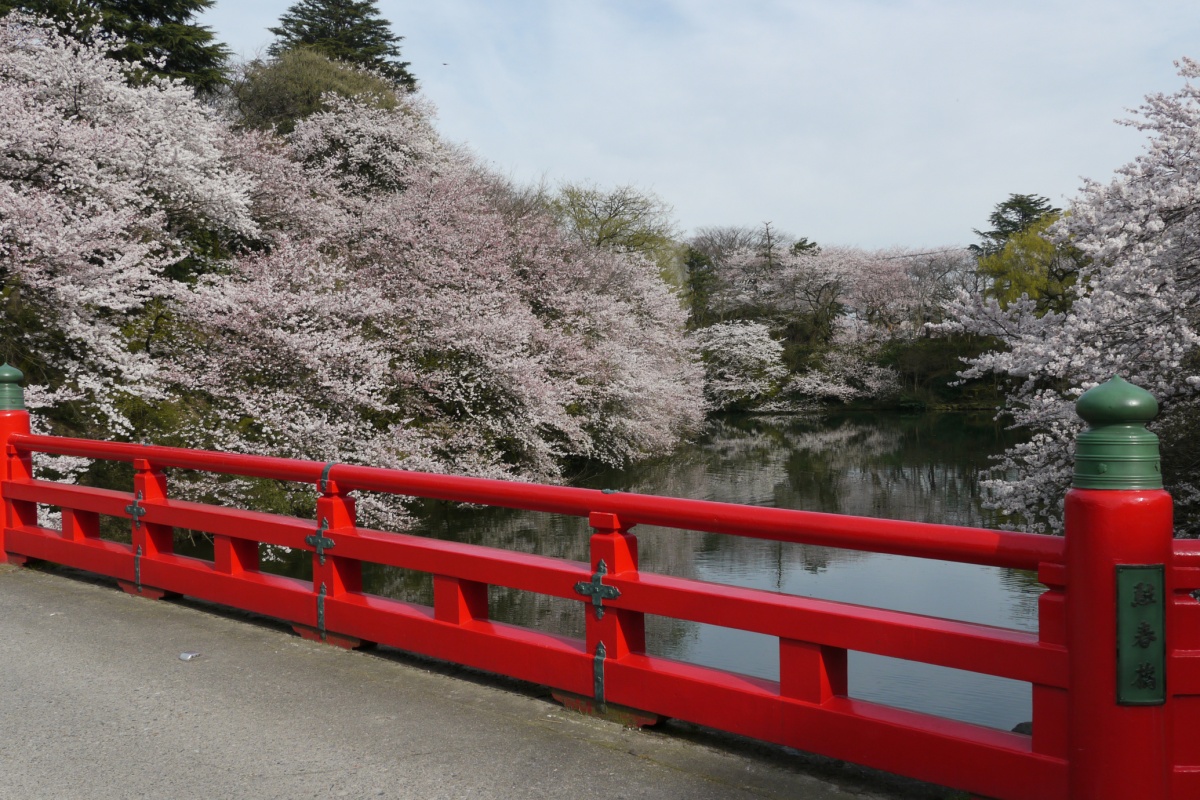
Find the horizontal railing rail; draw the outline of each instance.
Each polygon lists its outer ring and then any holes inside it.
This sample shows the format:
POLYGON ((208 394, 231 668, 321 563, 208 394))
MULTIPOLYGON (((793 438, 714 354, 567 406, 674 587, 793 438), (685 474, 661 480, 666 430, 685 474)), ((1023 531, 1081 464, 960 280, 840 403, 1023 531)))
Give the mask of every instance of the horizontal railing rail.
POLYGON ((1063 539, 1033 534, 763 507, 498 480, 396 470, 258 456, 251 456, 158 446, 129 444, 80 439, 16 434, 9 440, 18 450, 128 462, 143 458, 160 466, 315 484, 323 477, 349 489, 585 517, 594 512, 616 513, 627 525, 648 525, 1000 567, 1035 570, 1043 563, 1063 563, 1063 539))

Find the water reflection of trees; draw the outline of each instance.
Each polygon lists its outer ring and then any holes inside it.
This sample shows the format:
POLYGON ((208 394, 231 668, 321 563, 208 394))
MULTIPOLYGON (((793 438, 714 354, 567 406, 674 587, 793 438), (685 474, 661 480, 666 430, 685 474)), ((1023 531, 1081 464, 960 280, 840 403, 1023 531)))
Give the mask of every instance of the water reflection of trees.
POLYGON ((788 480, 777 499, 779 505, 855 515, 984 527, 996 521, 979 507, 979 479, 990 466, 988 455, 998 451, 1012 437, 989 422, 960 415, 928 415, 882 421, 850 417, 828 421, 829 427, 811 430, 800 424, 792 429, 787 465, 788 480))

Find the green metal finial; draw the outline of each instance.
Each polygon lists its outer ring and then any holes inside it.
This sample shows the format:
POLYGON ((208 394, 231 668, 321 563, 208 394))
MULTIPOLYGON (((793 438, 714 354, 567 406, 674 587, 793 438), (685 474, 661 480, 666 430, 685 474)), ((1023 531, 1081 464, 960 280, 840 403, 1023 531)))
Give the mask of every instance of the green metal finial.
POLYGON ((1076 403, 1076 411, 1089 425, 1089 429, 1078 436, 1073 487, 1087 489, 1137 490, 1163 488, 1157 436, 1145 429, 1145 425, 1156 417, 1159 409, 1156 399, 1149 392, 1116 376, 1110 380, 1085 392, 1076 403))
POLYGON ((0 366, 0 411, 16 411, 25 410, 23 399, 23 389, 20 384, 24 377, 22 372, 6 363, 0 366))

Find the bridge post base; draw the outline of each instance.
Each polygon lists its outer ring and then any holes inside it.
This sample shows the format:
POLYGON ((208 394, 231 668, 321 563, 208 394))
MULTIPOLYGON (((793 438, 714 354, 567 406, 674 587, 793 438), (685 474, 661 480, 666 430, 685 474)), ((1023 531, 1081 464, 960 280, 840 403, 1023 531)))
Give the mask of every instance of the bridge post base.
POLYGON ((140 586, 134 583, 122 580, 117 580, 119 587, 128 594, 135 596, 154 600, 173 599, 181 597, 179 593, 143 585, 140 586))
POLYGON ((566 708, 588 716, 598 717, 631 728, 653 727, 664 723, 668 718, 658 714, 608 703, 600 707, 593 698, 554 689, 551 693, 552 697, 566 708))
POLYGON ((293 630, 304 639, 331 645, 350 650, 367 649, 374 647, 376 643, 351 636, 325 631, 324 638, 318 629, 298 624, 292 624, 293 630))

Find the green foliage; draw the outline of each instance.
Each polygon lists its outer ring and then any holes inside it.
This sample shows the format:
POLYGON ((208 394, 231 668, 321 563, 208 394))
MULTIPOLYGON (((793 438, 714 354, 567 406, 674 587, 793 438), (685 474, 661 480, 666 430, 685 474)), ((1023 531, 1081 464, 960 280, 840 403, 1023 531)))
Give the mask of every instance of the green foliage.
POLYGON ((989 218, 992 229, 985 232, 977 229, 973 232, 984 240, 979 244, 971 245, 970 249, 981 257, 1000 252, 1013 235, 1025 231, 1047 215, 1060 213, 1061 209, 1053 207, 1048 198, 1037 195, 1011 194, 1007 200, 998 204, 989 218))
POLYGON ((387 80, 344 63, 335 62, 316 50, 303 48, 284 52, 270 61, 255 61, 246 65, 240 78, 233 84, 232 91, 241 126, 255 129, 273 129, 282 135, 292 132, 297 121, 324 109, 323 96, 327 94, 363 99, 378 107, 390 109, 398 105, 394 88, 387 80))
POLYGON ((820 246, 815 242, 810 240, 806 237, 801 237, 791 244, 790 252, 796 255, 810 252, 815 253, 820 252, 820 246))
POLYGON ((983 241, 969 248, 978 256, 978 274, 987 281, 986 294, 997 299, 1004 308, 1024 295, 1036 301, 1038 314, 1065 311, 1071 304, 1070 290, 1077 280, 1080 268, 1086 266, 1086 257, 1070 243, 1055 243, 1047 235, 1050 228, 1064 216, 1062 210, 1052 207, 1048 198, 1035 195, 1011 194, 1009 199, 997 205, 989 220, 993 227, 988 231, 974 231, 983 241))
POLYGON ((212 92, 226 82, 225 63, 230 53, 224 45, 215 41, 211 29, 193 23, 194 17, 212 6, 215 0, 79 0, 0 0, 0 16, 17 9, 56 20, 66 34, 82 37, 97 28, 124 38, 125 46, 110 53, 113 58, 140 66, 136 74, 177 78, 200 91, 212 92))
POLYGON ((893 340, 884 345, 879 356, 879 364, 893 368, 899 374, 902 392, 899 401, 901 405, 917 408, 932 407, 981 408, 994 409, 1003 403, 1002 387, 994 380, 980 379, 962 380, 959 376, 965 358, 971 358, 996 347, 995 340, 975 335, 955 334, 946 336, 893 340))
POLYGON ((783 360, 790 372, 798 373, 813 367, 823 353, 827 350, 832 337, 834 317, 821 313, 802 313, 798 312, 786 317, 774 319, 763 318, 771 324, 772 333, 782 342, 784 349, 783 360))
POLYGON ((712 256, 688 244, 684 251, 682 260, 685 278, 685 300, 689 309, 689 328, 694 329, 710 325, 717 320, 710 308, 711 297, 718 284, 718 278, 712 256))
POLYGON ((686 279, 680 275, 681 246, 677 240, 677 231, 670 205, 654 194, 641 191, 631 186, 619 186, 609 191, 593 185, 567 183, 549 201, 550 209, 558 222, 571 236, 586 245, 644 255, 656 264, 661 277, 672 286, 681 287, 686 279))
POLYGON ((52 367, 36 356, 38 350, 45 347, 61 351, 65 349, 64 338, 54 324, 45 319, 41 312, 41 298, 30 296, 30 289, 0 264, 0 360, 16 367, 24 373, 26 385, 31 385, 48 382, 52 376, 52 367))
MULTIPOLYGON (((1162 459, 1163 480, 1168 487, 1189 483, 1195 487, 1195 476, 1200 474, 1200 401, 1193 398, 1177 402, 1173 412, 1162 416, 1155 423, 1153 429, 1159 437, 1162 459)), ((1196 490, 1185 492, 1176 492, 1176 499, 1180 501, 1182 495, 1192 502, 1184 502, 1181 508, 1177 507, 1177 536, 1182 535, 1192 538, 1200 537, 1200 515, 1195 510, 1196 490)), ((1193 349, 1184 359, 1180 370, 1180 374, 1193 375, 1200 373, 1200 349, 1193 349)))
POLYGON ((1070 305, 1069 288, 1075 284, 1081 267, 1086 265, 1086 257, 1070 244, 1056 244, 1045 236, 1048 228, 1061 218, 1061 212, 1051 211, 1021 230, 1010 235, 1001 250, 981 257, 978 264, 979 272, 991 280, 989 294, 997 299, 1003 307, 1025 295, 1037 301, 1040 311, 1064 312, 1070 305))
POLYGON ((279 38, 268 49, 269 54, 277 57, 297 48, 313 49, 333 59, 369 69, 382 75, 407 90, 416 90, 416 80, 408 70, 409 62, 400 61, 399 43, 404 38, 392 32, 388 21, 380 17, 376 2, 372 0, 299 0, 281 16, 279 26, 267 29, 279 38))

